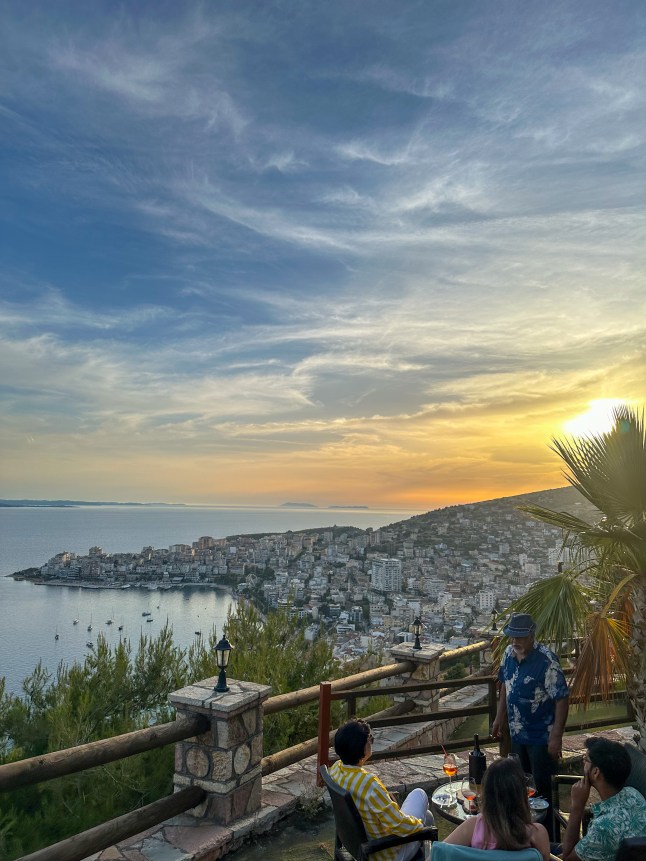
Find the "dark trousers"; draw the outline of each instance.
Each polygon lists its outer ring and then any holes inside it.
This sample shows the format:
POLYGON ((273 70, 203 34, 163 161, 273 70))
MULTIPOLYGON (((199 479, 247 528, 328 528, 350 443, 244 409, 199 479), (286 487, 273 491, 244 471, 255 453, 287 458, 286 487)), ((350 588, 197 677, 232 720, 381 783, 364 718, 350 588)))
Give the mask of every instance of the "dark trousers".
POLYGON ((546 827, 550 840, 554 840, 554 834, 552 804, 552 794, 551 777, 556 771, 556 762, 549 756, 546 745, 532 745, 520 744, 512 740, 512 753, 517 754, 524 771, 533 775, 536 786, 537 794, 547 800, 550 806, 546 812, 546 816, 542 823, 546 827))

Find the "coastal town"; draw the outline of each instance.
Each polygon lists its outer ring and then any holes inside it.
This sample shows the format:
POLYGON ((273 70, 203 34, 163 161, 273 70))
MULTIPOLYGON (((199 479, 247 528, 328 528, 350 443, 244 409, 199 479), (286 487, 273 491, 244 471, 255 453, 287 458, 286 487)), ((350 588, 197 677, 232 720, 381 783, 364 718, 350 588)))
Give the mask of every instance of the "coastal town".
POLYGON ((555 574, 559 563, 565 563, 561 531, 529 518, 517 506, 530 503, 588 515, 587 504, 571 487, 435 510, 376 530, 337 526, 304 531, 216 538, 204 536, 189 544, 171 544, 166 548, 143 547, 140 552, 108 554, 96 545, 84 556, 61 551, 40 568, 15 573, 14 577, 55 585, 80 585, 89 588, 133 588, 166 589, 205 586, 229 588, 266 610, 284 608, 303 623, 307 639, 314 639, 323 629, 335 636, 337 656, 349 660, 398 640, 409 640, 411 623, 419 616, 427 638, 451 647, 465 645, 491 625, 492 614, 504 609, 536 580, 555 574))

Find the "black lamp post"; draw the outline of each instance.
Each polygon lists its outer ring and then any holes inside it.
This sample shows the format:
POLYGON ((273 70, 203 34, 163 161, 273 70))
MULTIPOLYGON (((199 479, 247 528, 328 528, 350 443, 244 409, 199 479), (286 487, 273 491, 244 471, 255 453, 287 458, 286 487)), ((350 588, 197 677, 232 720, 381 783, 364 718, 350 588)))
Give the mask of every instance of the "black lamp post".
MULTIPOLYGON (((498 637, 498 628, 496 622, 496 611, 492 609, 491 618, 491 627, 489 633, 491 639, 489 645, 483 652, 484 663, 491 664, 493 659, 494 647, 498 637)), ((486 635, 486 632, 482 633, 486 635)))
POLYGON ((226 670, 229 660, 230 654, 232 647, 225 634, 215 647, 216 663, 219 670, 219 674, 217 683, 214 689, 215 692, 222 693, 226 692, 230 689, 227 685, 226 670))
POLYGON ((414 620, 412 624, 413 633, 415 634, 415 639, 413 647, 414 650, 420 650, 422 647, 420 641, 420 636, 422 629, 422 623, 418 615, 414 620))

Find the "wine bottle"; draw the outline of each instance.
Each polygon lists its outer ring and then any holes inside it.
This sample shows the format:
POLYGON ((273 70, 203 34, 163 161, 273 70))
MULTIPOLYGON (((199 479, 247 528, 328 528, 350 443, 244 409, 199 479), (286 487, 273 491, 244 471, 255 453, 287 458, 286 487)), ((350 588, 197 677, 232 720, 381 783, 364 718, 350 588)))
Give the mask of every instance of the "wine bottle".
POLYGON ((485 755, 480 748, 478 734, 474 734, 474 749, 469 753, 468 762, 469 780, 478 787, 481 783, 487 766, 485 755))

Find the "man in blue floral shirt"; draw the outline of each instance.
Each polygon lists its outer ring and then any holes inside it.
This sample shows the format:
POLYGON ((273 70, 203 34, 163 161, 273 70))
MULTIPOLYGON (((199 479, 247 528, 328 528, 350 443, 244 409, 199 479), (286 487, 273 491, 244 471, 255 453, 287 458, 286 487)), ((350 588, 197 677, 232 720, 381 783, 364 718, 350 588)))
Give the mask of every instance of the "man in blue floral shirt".
MULTIPOLYGON (((568 711, 568 688, 557 656, 542 644, 535 642, 536 625, 529 614, 515 613, 502 631, 511 639, 503 655, 498 675, 501 686, 498 710, 492 729, 493 737, 501 737, 505 716, 508 720, 513 752, 518 756, 524 771, 533 774, 538 795, 542 796, 551 804, 551 776, 561 755, 562 738, 568 711)), ((553 826, 551 808, 547 813, 545 824, 552 839, 553 826)))
POLYGON ((584 758, 584 777, 572 786, 570 815, 562 846, 563 861, 613 861, 622 838, 646 836, 646 800, 636 788, 624 786, 631 772, 631 759, 623 745, 600 737, 586 739, 587 752, 584 758), (592 805, 593 817, 586 834, 579 839, 579 832, 584 809, 589 797, 591 786, 598 792, 601 801, 592 805))

